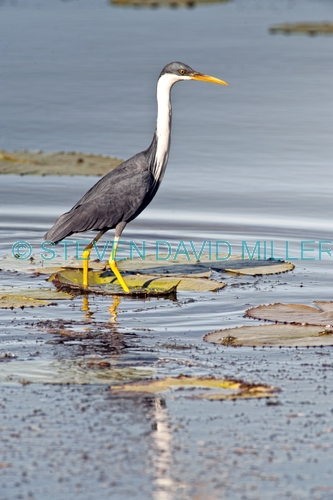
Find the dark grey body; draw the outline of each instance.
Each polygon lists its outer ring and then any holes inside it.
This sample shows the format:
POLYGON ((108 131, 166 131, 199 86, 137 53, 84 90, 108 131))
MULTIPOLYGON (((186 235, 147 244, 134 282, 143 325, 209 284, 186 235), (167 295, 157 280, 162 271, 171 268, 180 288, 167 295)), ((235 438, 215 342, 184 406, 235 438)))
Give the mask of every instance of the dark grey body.
MULTIPOLYGON (((153 199, 163 178, 169 155, 171 123, 171 110, 170 91, 175 82, 184 80, 206 78, 207 76, 197 72, 184 63, 174 62, 165 66, 159 77, 157 85, 157 97, 158 109, 156 130, 151 144, 148 149, 134 156, 117 167, 102 178, 82 197, 70 211, 60 216, 51 229, 46 233, 45 238, 56 243, 76 232, 83 232, 91 230, 101 232, 95 237, 96 242, 102 234, 110 229, 116 228, 115 236, 119 237, 126 224, 138 216, 153 199)), ((221 81, 214 79, 215 83, 221 81)), ((213 77, 208 77, 210 82, 213 77)))
POLYGON ((121 223, 121 231, 126 224, 137 217, 147 206, 156 194, 160 182, 155 180, 153 175, 154 153, 156 146, 156 137, 154 136, 151 146, 146 150, 125 161, 100 179, 76 204, 72 209, 59 217, 52 228, 45 234, 45 239, 56 243, 76 232, 95 231, 106 231, 114 228, 121 223))

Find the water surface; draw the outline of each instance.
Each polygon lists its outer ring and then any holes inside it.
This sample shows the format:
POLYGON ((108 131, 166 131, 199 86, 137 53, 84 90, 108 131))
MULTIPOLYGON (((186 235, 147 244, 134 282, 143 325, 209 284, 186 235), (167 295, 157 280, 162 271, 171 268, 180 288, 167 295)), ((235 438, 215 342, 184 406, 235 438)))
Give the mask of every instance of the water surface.
MULTIPOLYGON (((12 462, 3 472, 4 499, 33 492, 34 498, 96 498, 149 498, 160 499, 205 497, 246 498, 331 498, 332 473, 327 451, 331 451, 331 350, 233 349, 203 343, 203 334, 217 329, 254 323, 243 316, 248 307, 275 302, 307 303, 332 299, 332 260, 327 253, 319 260, 318 241, 332 241, 332 37, 282 36, 268 34, 269 25, 286 21, 320 21, 332 18, 333 4, 326 1, 236 1, 225 4, 177 10, 117 8, 101 1, 1 1, 0 17, 2 77, 0 83, 0 148, 54 151, 82 151, 126 158, 149 146, 156 122, 155 84, 163 65, 178 59, 201 71, 229 81, 227 88, 190 81, 173 88, 173 127, 170 159, 164 181, 153 203, 124 231, 124 240, 147 241, 152 252, 156 239, 169 241, 175 250, 180 240, 200 246, 203 240, 228 240, 235 254, 241 251, 242 242, 273 241, 278 255, 284 257, 288 240, 296 268, 289 274, 261 278, 217 276, 229 285, 217 294, 178 293, 178 301, 121 299, 116 324, 112 319, 110 298, 90 297, 88 307, 80 297, 54 307, 0 312, 2 350, 12 352, 20 363, 46 362, 113 356, 121 367, 145 367, 160 376, 186 374, 238 377, 268 383, 283 388, 277 407, 260 402, 225 404, 179 400, 112 400, 101 386, 81 387, 17 386, 2 386, 5 396, 2 428, 15 450, 15 433, 21 433, 20 454, 6 448, 1 462, 12 462), (313 251, 305 255, 315 260, 300 260, 301 241, 312 241, 313 251), (64 339, 58 320, 82 337, 64 339)), ((38 254, 43 235, 60 214, 72 207, 97 178, 1 176, 0 183, 0 256, 10 253, 15 240, 28 240, 38 254)), ((2 285, 45 286, 44 278, 1 272, 2 285)))

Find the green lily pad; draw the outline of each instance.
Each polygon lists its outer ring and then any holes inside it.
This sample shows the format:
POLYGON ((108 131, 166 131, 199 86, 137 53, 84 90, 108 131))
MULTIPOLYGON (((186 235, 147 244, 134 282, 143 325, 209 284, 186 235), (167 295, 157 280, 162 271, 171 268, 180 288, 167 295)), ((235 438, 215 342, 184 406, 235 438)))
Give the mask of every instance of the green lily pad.
POLYGON ((153 379, 112 386, 110 388, 113 395, 124 395, 128 393, 136 394, 140 393, 144 394, 159 393, 167 391, 179 396, 186 396, 197 399, 222 400, 248 399, 251 398, 268 398, 275 397, 279 389, 262 384, 252 384, 241 381, 226 379, 218 379, 211 377, 193 377, 181 375, 177 377, 166 377, 162 379, 153 379), (187 394, 186 389, 190 390, 187 394))
POLYGON ((2 295, 0 298, 0 309, 15 309, 29 307, 40 307, 52 305, 49 301, 35 299, 24 297, 8 295, 2 295))
POLYGON ((47 289, 43 288, 35 289, 28 288, 26 289, 14 287, 4 287, 0 289, 0 308, 5 309, 23 308, 26 307, 39 307, 51 305, 50 301, 65 300, 72 299, 73 295, 64 292, 60 292, 52 289, 47 289))
POLYGON ((55 290, 51 288, 38 288, 34 289, 29 287, 27 288, 15 287, 6 287, 0 287, 0 296, 7 295, 13 296, 13 297, 17 296, 39 300, 56 300, 54 301, 63 300, 71 300, 73 297, 73 295, 68 293, 55 290))
POLYGON ((104 295, 121 295, 150 296, 171 295, 175 292, 180 279, 159 278, 153 277, 153 279, 143 276, 126 276, 125 279, 127 284, 130 289, 130 293, 124 292, 123 288, 119 285, 117 278, 113 274, 104 278, 100 276, 101 272, 88 271, 88 277, 89 287, 83 287, 83 274, 81 270, 64 270, 54 274, 47 280, 53 282, 56 287, 61 290, 72 290, 81 293, 92 293, 104 295))
MULTIPOLYGON (((176 290, 200 292, 215 291, 223 288, 226 284, 203 278, 199 278, 158 275, 127 275, 123 278, 130 289, 130 294, 157 295, 174 293, 176 290)), ((63 284, 63 286, 87 292, 100 293, 106 295, 129 295, 120 286, 117 279, 113 274, 108 272, 104 273, 89 271, 88 276, 89 288, 83 288, 82 283, 82 271, 72 269, 63 271, 53 274, 48 281, 53 281, 56 286, 61 289, 63 284)))
POLYGON ((0 174, 38 175, 85 175, 102 176, 120 164, 122 160, 99 155, 92 155, 81 153, 66 153, 62 152, 56 153, 51 153, 20 151, 10 151, 0 150, 0 174))
POLYGON ((248 346, 255 347, 296 347, 333 346, 333 329, 320 328, 319 326, 306 326, 287 324, 264 324, 266 325, 246 326, 216 331, 205 335, 204 340, 211 343, 234 347, 248 346))
MULTIPOLYGON (((176 260, 166 258, 169 256, 161 254, 158 261, 154 255, 147 255, 144 260, 140 258, 119 260, 117 263, 120 272, 130 272, 137 274, 153 275, 153 274, 191 278, 198 277, 202 278, 211 276, 212 270, 218 272, 225 272, 240 275, 248 275, 252 276, 276 274, 289 271, 294 268, 294 264, 280 260, 256 260, 244 259, 239 255, 232 255, 226 260, 220 260, 229 256, 221 254, 219 260, 210 259, 208 254, 203 254, 198 262, 193 254, 189 254, 190 260, 184 255, 179 255, 176 260)), ((27 260, 21 259, 17 259, 11 255, 7 255, 0 259, 0 267, 6 271, 14 271, 43 274, 51 274, 63 269, 82 269, 83 261, 72 257, 67 259, 57 258, 49 260, 44 260, 39 256, 33 256, 27 260)), ((97 260, 89 260, 89 269, 96 271, 109 269, 107 262, 101 262, 97 260)))
MULTIPOLYGON (((39 256, 34 256, 28 259, 17 259, 10 254, 0 258, 0 268, 6 271, 13 271, 29 273, 46 274, 50 274, 58 271, 61 269, 82 269, 83 261, 72 257, 67 259, 57 258, 50 260, 44 260, 39 256)), ((89 267, 94 270, 105 270, 108 265, 107 262, 93 261, 89 261, 89 267)))

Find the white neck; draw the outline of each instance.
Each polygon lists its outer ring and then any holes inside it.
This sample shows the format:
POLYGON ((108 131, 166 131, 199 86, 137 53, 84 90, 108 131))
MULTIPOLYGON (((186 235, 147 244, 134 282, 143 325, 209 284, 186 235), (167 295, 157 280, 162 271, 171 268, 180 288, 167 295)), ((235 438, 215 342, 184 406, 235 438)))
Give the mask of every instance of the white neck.
POLYGON ((155 163, 153 173, 155 180, 161 182, 167 163, 169 155, 171 124, 171 112, 172 114, 170 94, 173 83, 186 78, 170 74, 164 74, 159 78, 157 86, 157 105, 158 109, 157 114, 157 120, 156 131, 155 133, 157 142, 155 163))

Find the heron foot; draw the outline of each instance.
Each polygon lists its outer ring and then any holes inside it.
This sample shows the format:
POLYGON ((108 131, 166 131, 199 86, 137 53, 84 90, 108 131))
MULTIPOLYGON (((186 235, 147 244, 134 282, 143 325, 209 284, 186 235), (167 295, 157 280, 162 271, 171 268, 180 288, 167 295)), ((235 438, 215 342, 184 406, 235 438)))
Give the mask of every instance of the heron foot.
POLYGON ((130 291, 124 280, 119 271, 116 264, 115 260, 114 260, 111 258, 110 257, 109 264, 112 271, 115 275, 118 280, 119 284, 122 286, 123 290, 127 293, 131 292, 130 291))

